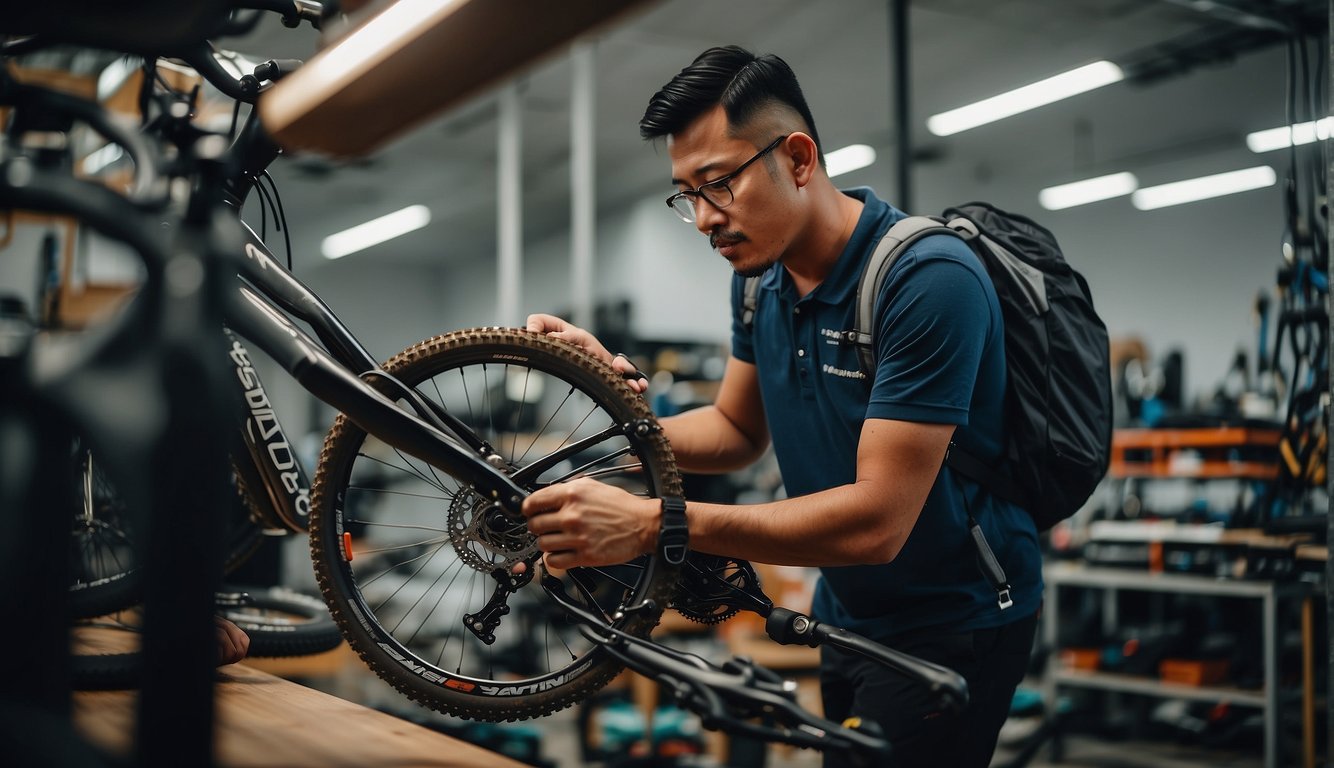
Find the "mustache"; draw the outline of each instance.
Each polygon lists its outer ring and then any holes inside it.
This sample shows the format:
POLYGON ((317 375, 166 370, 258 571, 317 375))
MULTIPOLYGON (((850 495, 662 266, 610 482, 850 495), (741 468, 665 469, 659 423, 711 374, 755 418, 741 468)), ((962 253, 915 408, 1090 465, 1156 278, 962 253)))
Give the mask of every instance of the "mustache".
POLYGON ((728 244, 735 244, 749 239, 744 234, 738 231, 729 232, 720 230, 714 230, 709 235, 709 241, 711 248, 718 248, 718 242, 722 241, 728 244))

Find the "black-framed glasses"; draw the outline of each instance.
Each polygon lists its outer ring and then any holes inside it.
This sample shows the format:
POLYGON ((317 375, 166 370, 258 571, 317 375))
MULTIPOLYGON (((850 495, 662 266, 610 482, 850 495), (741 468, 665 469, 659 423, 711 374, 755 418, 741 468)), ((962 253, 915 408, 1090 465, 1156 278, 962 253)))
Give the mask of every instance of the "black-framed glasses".
POLYGON ((749 166, 778 147, 789 136, 785 134, 775 139, 768 145, 727 175, 704 183, 695 188, 677 192, 666 199, 666 204, 673 209, 682 220, 688 223, 696 222, 696 198, 702 198, 717 209, 725 209, 733 203, 734 196, 729 183, 749 166))

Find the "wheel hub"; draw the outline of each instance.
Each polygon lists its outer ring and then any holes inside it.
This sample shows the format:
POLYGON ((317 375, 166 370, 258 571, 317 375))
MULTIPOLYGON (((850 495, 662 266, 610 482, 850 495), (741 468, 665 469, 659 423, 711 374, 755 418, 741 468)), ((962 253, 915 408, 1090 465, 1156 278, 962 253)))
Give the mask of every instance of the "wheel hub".
POLYGON ((465 490, 456 495, 450 505, 447 524, 451 542, 460 559, 471 568, 491 574, 496 568, 508 569, 518 563, 525 561, 538 552, 537 538, 528 531, 525 520, 510 518, 491 501, 475 491, 465 490))

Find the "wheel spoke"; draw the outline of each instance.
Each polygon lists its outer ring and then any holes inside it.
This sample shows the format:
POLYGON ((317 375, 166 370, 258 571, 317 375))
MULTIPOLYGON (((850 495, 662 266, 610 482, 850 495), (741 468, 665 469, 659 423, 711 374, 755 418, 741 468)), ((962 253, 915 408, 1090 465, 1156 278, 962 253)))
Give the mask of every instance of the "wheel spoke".
MULTIPOLYGON (((469 479, 394 450, 349 424, 326 447, 321 511, 340 517, 321 526, 318 547, 337 554, 345 530, 363 538, 355 557, 332 557, 316 562, 340 609, 354 610, 341 618, 359 652, 377 661, 376 670, 402 691, 432 707, 487 719, 535 716, 580 699, 613 675, 618 663, 575 627, 536 583, 501 594, 490 571, 524 561, 536 569, 536 551, 525 521, 493 515, 491 502, 469 479), (494 696, 480 696, 471 687, 479 682, 514 686, 494 696), (476 632, 464 626, 463 615, 481 612, 489 630, 476 632), (422 666, 443 677, 443 684, 423 686, 422 666)), ((398 357, 385 369, 507 459, 495 464, 516 485, 529 491, 580 476, 612 481, 639 497, 653 496, 676 481, 661 433, 626 431, 648 414, 640 400, 628 397, 613 374, 587 368, 573 352, 546 339, 515 331, 485 330, 432 339, 398 357)), ((667 572, 640 564, 571 570, 567 583, 590 611, 637 634, 647 634, 656 615, 621 610, 650 598, 664 606, 667 572)))

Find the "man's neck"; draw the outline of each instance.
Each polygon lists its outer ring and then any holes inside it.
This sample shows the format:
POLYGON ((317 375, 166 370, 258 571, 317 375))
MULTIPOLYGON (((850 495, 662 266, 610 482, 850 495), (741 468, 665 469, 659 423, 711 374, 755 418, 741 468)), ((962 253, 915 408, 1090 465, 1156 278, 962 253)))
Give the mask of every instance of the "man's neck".
POLYGON ((817 196, 806 227, 787 251, 783 263, 793 281, 799 296, 805 296, 815 289, 833 269, 852 235, 864 205, 861 201, 843 194, 826 179, 823 184, 812 185, 811 193, 817 196))

